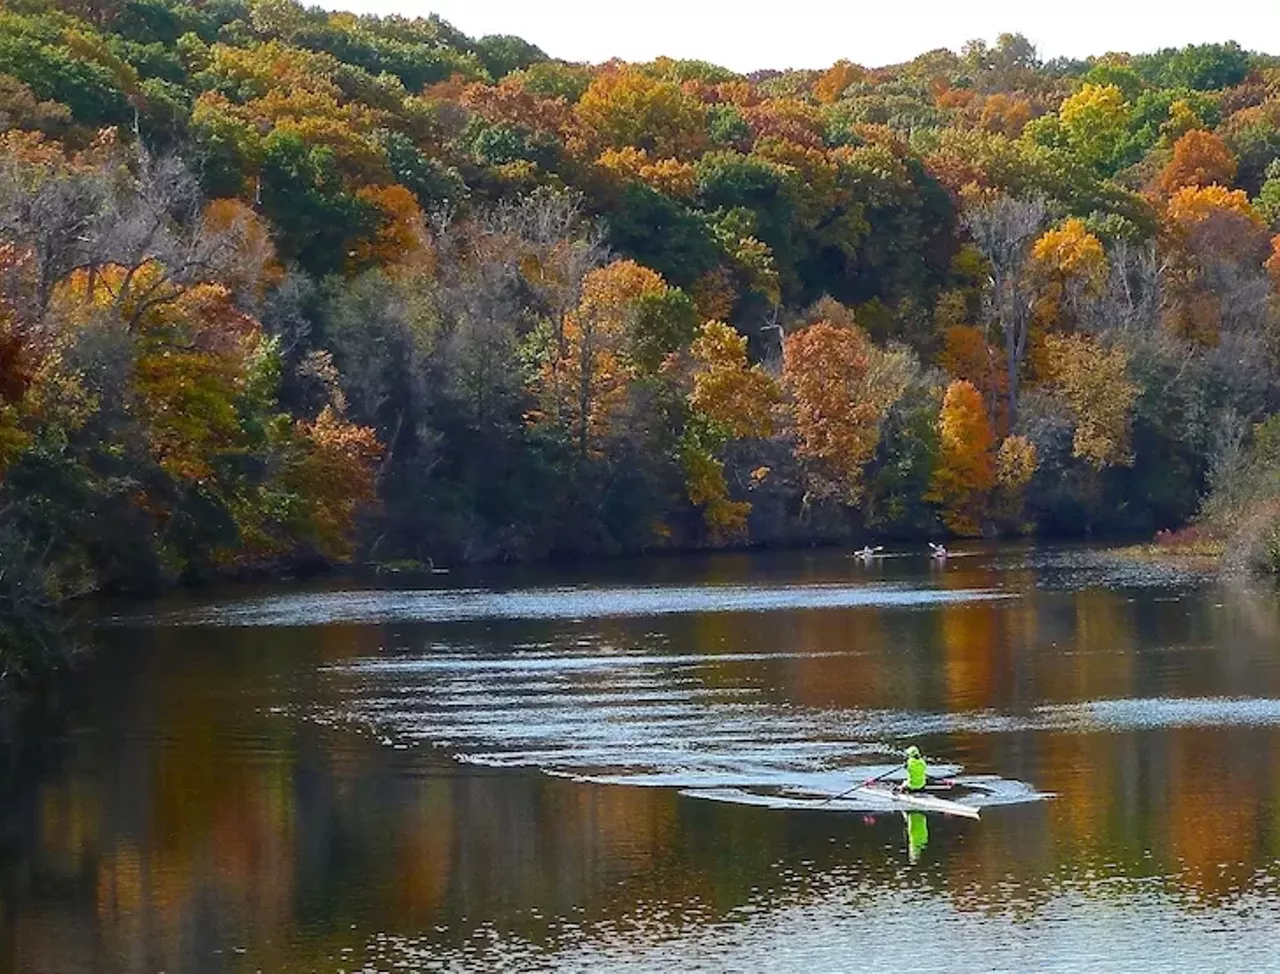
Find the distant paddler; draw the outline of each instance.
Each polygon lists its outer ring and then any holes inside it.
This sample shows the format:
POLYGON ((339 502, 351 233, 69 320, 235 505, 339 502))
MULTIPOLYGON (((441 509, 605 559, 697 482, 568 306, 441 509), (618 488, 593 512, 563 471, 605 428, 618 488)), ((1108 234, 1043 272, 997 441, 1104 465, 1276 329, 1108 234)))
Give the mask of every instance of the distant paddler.
POLYGON ((929 542, 932 557, 939 561, 945 561, 949 554, 946 548, 942 545, 931 542, 929 542))
POLYGON ((879 553, 883 551, 883 546, 875 546, 874 548, 870 546, 864 546, 863 548, 855 552, 855 556, 865 561, 870 561, 879 553))

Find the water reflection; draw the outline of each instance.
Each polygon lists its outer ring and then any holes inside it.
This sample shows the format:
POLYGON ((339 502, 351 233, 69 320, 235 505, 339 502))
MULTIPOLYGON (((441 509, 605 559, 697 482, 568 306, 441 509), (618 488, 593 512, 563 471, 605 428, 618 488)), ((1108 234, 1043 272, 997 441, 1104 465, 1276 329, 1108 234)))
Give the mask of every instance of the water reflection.
POLYGON ((903 814, 909 861, 912 865, 916 865, 929 841, 928 820, 926 814, 919 812, 907 812, 903 814))
POLYGON ((848 958, 912 969, 892 948, 914 931, 920 970, 962 959, 975 966, 1066 970, 1213 965, 1221 926, 1262 934, 1279 922, 1280 638, 1274 595, 1229 592, 1176 575, 1147 579, 1086 553, 1000 551, 953 559, 943 570, 908 558, 867 569, 835 557, 656 562, 618 584, 855 584, 870 570, 878 584, 1006 593, 1007 599, 710 613, 296 626, 107 630, 87 694, 42 770, 7 799, 0 838, 0 971, 289 971, 472 967, 838 969, 848 958), (908 736, 932 756, 1057 793, 1054 801, 988 808, 981 823, 836 811, 792 811, 689 799, 673 788, 587 783, 543 775, 538 768, 595 746, 619 776, 666 772, 672 784, 801 772, 840 782, 908 736), (457 752, 512 759, 513 769, 455 762, 457 752))

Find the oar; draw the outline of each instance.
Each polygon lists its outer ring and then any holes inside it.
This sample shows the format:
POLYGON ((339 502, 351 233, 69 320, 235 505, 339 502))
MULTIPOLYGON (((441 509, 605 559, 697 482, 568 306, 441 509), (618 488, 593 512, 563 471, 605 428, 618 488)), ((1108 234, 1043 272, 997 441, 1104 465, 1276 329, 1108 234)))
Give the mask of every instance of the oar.
POLYGON ((862 782, 839 794, 831 796, 818 803, 815 807, 819 807, 837 799, 842 798, 870 784, 880 780, 900 770, 900 766, 894 766, 885 772, 862 782))

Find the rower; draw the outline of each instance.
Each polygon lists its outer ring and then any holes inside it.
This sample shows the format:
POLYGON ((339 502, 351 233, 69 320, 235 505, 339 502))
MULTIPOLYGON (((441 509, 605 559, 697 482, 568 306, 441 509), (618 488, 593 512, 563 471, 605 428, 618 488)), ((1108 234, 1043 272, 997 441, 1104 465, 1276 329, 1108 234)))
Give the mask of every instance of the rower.
POLYGON ((900 790, 910 792, 919 792, 925 790, 928 776, 927 765, 918 748, 912 744, 905 752, 905 763, 906 779, 903 783, 900 790))
POLYGON ((931 542, 929 544, 931 549, 932 557, 939 560, 945 560, 948 556, 948 550, 942 545, 931 542))

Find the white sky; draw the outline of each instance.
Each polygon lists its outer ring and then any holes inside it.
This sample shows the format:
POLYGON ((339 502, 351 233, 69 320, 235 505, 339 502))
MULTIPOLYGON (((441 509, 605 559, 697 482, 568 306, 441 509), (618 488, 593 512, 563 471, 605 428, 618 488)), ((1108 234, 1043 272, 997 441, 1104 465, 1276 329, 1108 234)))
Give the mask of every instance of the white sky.
POLYGON ((991 41, 1001 32, 1022 32, 1036 45, 1042 57, 1083 56, 1121 50, 1136 53, 1189 43, 1235 40, 1248 49, 1280 54, 1280 6, 1273 0, 1110 0, 424 0, 320 0, 329 9, 425 16, 435 12, 468 35, 513 34, 532 42, 552 56, 568 60, 598 62, 614 57, 640 62, 661 55, 708 60, 742 72, 759 68, 824 67, 843 57, 868 66, 898 63, 940 46, 958 50, 966 40, 980 37, 991 41))

